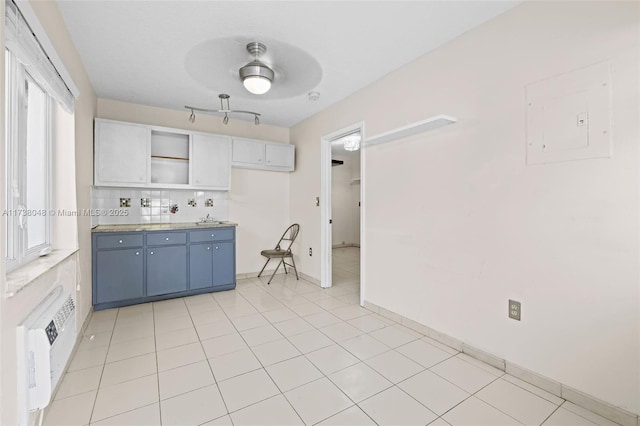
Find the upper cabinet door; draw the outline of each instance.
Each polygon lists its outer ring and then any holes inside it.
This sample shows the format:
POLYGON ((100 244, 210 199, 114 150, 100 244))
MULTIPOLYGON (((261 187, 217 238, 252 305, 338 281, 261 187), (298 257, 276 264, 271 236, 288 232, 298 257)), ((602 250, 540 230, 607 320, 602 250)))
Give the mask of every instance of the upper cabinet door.
POLYGON ((262 170, 283 171, 294 171, 295 146, 290 144, 276 143, 257 140, 233 137, 233 142, 232 167, 247 168, 262 170))
POLYGON ((294 158, 295 146, 287 144, 266 144, 266 166, 268 167, 281 168, 287 171, 294 171, 294 158))
POLYGON ((240 138, 233 138, 233 148, 232 161, 234 166, 243 167, 251 167, 260 166, 265 164, 265 146, 264 142, 255 140, 240 138))
POLYGON ((148 168, 150 131, 148 127, 127 123, 96 120, 95 125, 95 166, 94 173, 95 185, 116 186, 136 186, 145 185, 148 180, 148 168))
POLYGON ((191 170, 191 186, 198 187, 221 190, 230 190, 230 171, 231 141, 230 137, 204 134, 194 133, 192 137, 191 170))

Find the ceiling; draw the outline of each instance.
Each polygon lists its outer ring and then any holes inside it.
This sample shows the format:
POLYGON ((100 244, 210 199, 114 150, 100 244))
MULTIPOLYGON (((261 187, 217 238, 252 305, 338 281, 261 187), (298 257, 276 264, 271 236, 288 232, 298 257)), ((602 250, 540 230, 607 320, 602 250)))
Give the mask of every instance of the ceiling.
MULTIPOLYGON (((289 127, 341 100, 392 71, 516 5, 519 1, 216 1, 128 1, 98 0, 92 1, 58 0, 59 7, 98 97, 179 110, 183 110, 185 105, 217 109, 219 105, 218 93, 229 93, 231 109, 251 110, 261 113, 261 123, 289 127), (252 59, 244 47, 250 41, 260 41, 268 47, 263 59, 276 73, 271 91, 264 95, 252 95, 243 88, 237 70, 252 59), (319 101, 308 100, 308 91, 320 92, 319 101)), ((254 119, 235 115, 232 119, 254 119)))

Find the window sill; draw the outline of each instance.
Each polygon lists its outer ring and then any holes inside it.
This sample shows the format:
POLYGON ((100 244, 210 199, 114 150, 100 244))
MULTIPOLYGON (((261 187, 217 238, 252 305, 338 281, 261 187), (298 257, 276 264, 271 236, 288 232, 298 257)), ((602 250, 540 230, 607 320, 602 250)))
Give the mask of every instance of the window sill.
POLYGON ((41 276, 66 260, 79 250, 77 249, 67 249, 65 250, 53 250, 49 255, 41 257, 17 269, 6 274, 6 285, 5 296, 9 298, 14 296, 30 284, 41 276))

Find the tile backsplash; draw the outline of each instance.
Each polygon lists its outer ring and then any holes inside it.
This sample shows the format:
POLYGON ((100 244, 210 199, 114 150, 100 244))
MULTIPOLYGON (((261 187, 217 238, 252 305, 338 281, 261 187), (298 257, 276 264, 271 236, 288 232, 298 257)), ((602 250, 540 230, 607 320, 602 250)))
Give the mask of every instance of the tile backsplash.
POLYGON ((152 223, 161 223, 194 222, 208 215, 216 220, 228 220, 228 192, 222 191, 166 190, 158 190, 123 188, 114 188, 92 187, 92 208, 95 213, 92 217, 92 225, 152 223), (122 200, 131 200, 127 207, 123 206, 122 200))

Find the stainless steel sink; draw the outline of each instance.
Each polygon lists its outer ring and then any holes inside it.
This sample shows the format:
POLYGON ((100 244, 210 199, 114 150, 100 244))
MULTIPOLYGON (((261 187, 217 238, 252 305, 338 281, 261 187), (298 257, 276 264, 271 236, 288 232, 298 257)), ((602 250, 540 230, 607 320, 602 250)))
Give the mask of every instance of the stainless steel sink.
POLYGON ((224 224, 227 222, 221 221, 206 221, 204 222, 196 222, 197 225, 219 225, 224 224))

